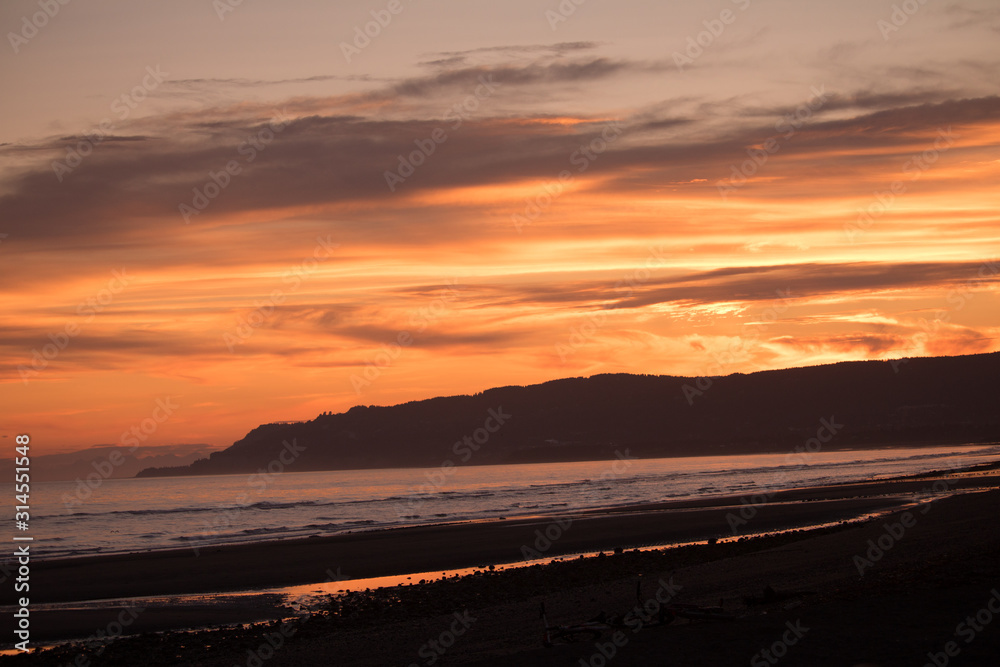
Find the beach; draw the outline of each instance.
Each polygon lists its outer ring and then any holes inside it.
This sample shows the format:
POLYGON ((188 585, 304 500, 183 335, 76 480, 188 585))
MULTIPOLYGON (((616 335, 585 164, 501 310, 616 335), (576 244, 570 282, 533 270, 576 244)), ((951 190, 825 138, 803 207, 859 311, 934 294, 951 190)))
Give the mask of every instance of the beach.
MULTIPOLYGON (((681 588, 678 601, 718 604, 744 616, 729 623, 692 624, 640 632, 616 649, 616 664, 628 664, 626 656, 656 650, 657 642, 723 632, 730 648, 759 640, 787 606, 845 629, 862 617, 846 612, 834 622, 835 610, 855 599, 865 600, 866 613, 884 604, 905 615, 917 607, 944 624, 938 631, 944 646, 961 617, 945 622, 981 594, 984 605, 992 588, 1000 583, 996 570, 998 537, 991 527, 1000 504, 999 477, 987 470, 964 474, 950 474, 622 508, 609 511, 376 531, 289 541, 39 562, 32 569, 32 604, 98 599, 205 594, 205 604, 147 606, 135 614, 136 601, 99 609, 40 611, 33 615, 33 641, 87 636, 109 626, 123 635, 287 617, 291 614, 266 596, 234 597, 219 605, 220 592, 266 589, 328 581, 332 572, 349 579, 478 567, 480 572, 467 578, 404 586, 404 595, 424 595, 416 604, 389 592, 376 593, 370 605, 351 610, 347 623, 343 611, 296 618, 284 636, 280 625, 210 631, 212 650, 197 650, 199 634, 155 634, 155 644, 202 652, 144 664, 252 664, 252 638, 259 634, 281 644, 267 664, 329 664, 316 657, 335 650, 339 664, 427 664, 433 649, 420 648, 466 612, 477 619, 440 658, 443 664, 490 664, 516 654, 518 662, 544 664, 557 655, 575 656, 584 647, 564 646, 540 651, 538 605, 544 598, 551 623, 580 622, 599 612, 634 607, 636 577, 643 574, 649 596, 670 576, 681 588), (738 541, 641 552, 636 547, 721 539, 819 525, 826 527, 738 541), (602 556, 559 561, 549 565, 490 572, 490 565, 598 551, 602 556), (744 597, 761 596, 766 585, 784 596, 780 601, 747 605, 744 597), (919 505, 935 490, 959 494, 919 505), (927 582, 958 577, 953 590, 927 582), (475 596, 464 597, 455 586, 476 586, 475 596), (876 560, 879 541, 890 548, 876 560), (384 652, 376 660, 372 647, 384 652)), ((63 646, 53 652, 4 658, 12 664, 65 664, 78 655, 94 655, 97 647, 63 646)), ((124 638, 100 653, 98 664, 128 664, 126 656, 152 638, 124 638)), ((911 625, 900 624, 915 639, 911 625)), ((754 651, 737 664, 747 664, 754 651)))

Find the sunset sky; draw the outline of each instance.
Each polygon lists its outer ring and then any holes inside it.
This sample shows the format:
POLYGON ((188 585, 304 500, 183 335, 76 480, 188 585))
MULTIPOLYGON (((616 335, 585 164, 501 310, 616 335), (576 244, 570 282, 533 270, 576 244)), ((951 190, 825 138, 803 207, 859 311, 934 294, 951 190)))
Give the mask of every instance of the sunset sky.
POLYGON ((10 0, 1 6, 0 133, 0 432, 30 433, 41 454, 121 441, 122 433, 152 417, 159 422, 145 444, 207 443, 226 447, 260 422, 312 419, 321 412, 610 372, 704 376, 851 360, 1000 351, 1000 8, 994 0, 845 0, 719 0, 710 2, 389 0, 319 3, 305 0, 41 1, 10 0))

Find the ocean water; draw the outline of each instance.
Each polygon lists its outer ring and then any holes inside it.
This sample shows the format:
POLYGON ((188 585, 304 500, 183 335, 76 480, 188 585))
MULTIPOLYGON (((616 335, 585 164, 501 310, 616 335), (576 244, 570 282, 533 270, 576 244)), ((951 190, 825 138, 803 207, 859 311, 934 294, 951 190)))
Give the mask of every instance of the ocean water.
MULTIPOLYGON (((600 509, 630 504, 766 491, 923 472, 999 460, 1000 445, 823 452, 797 457, 781 454, 700 457, 445 468, 364 470, 148 479, 107 479, 92 489, 80 482, 40 482, 32 484, 30 531, 33 557, 48 558, 191 547, 333 534, 420 524, 559 514, 582 509, 600 509)), ((6 497, 13 498, 13 484, 4 484, 6 497)), ((13 522, 13 503, 7 503, 8 522, 13 522)))

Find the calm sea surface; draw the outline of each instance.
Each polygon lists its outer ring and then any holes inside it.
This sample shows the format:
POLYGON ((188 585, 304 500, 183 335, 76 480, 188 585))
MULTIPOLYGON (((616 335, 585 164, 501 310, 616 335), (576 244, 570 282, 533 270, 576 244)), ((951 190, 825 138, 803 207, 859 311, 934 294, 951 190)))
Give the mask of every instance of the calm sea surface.
MULTIPOLYGON (((941 447, 819 453, 793 459, 785 454, 703 457, 423 469, 394 469, 149 479, 105 480, 93 491, 75 482, 38 482, 32 484, 30 534, 34 536, 32 554, 44 558, 271 540, 431 523, 560 514, 572 510, 770 490, 908 474, 1000 459, 1000 446, 941 447)), ((8 525, 13 522, 13 484, 4 484, 5 503, 8 525)))

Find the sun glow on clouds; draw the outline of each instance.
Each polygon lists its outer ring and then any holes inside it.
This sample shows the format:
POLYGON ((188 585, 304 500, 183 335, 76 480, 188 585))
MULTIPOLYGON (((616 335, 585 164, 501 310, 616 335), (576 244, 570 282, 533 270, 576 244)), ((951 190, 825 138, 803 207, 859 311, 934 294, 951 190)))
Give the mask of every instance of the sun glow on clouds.
MULTIPOLYGON (((831 99, 740 181, 730 179, 798 105, 807 86, 752 79, 763 92, 744 99, 734 93, 753 75, 708 55, 682 77, 664 55, 583 41, 457 53, 388 75, 280 98, 272 85, 223 75, 207 64, 162 87, 174 104, 168 112, 151 105, 119 131, 133 140, 104 142, 60 183, 50 169, 89 124, 0 146, 6 181, 0 199, 0 275, 4 281, 1 397, 23 429, 59 448, 116 441, 121 432, 148 416, 157 398, 172 396, 182 406, 148 443, 198 442, 225 446, 260 422, 312 418, 318 413, 607 371, 685 375, 741 372, 844 360, 999 350, 1000 164, 1000 103, 993 86, 966 76, 964 87, 924 76, 917 88, 886 91, 815 64, 810 82, 824 80, 831 99), (187 224, 177 208, 230 160, 243 160, 236 147, 271 119, 282 108, 291 122, 187 224), (440 126, 449 136, 392 192, 384 175, 440 126), (455 128, 441 113, 470 95, 486 72, 502 84, 455 128), (593 145, 609 122, 621 127, 620 138, 593 145), (115 271, 125 271, 127 284, 106 294, 115 271), (351 379, 374 367, 377 377, 361 387, 351 379), (206 92, 214 85, 231 92, 224 102, 206 92), (202 108, 181 108, 184 96, 201 101, 202 108), (583 160, 581 146, 602 146, 583 160)), ((775 44, 748 41, 730 46, 751 59, 775 44)), ((898 65, 871 54, 869 64, 883 73, 898 65)))

